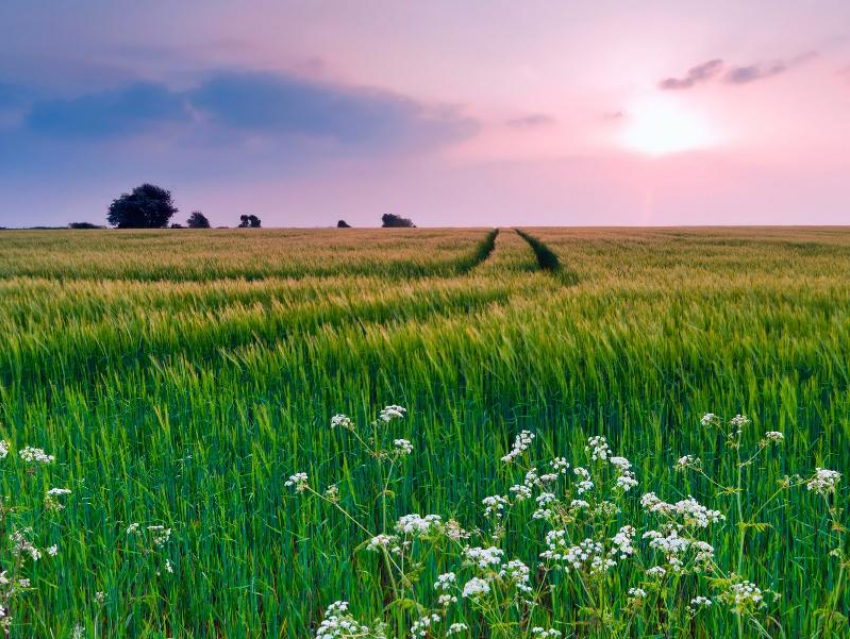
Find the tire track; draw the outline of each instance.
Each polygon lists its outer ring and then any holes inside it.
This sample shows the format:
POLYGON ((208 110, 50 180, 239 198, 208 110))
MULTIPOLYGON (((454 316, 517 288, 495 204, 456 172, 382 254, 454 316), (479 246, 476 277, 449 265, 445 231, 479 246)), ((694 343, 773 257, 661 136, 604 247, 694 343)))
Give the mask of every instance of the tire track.
POLYGON ((499 228, 493 228, 478 245, 474 251, 458 268, 458 275, 467 274, 477 267, 483 264, 491 255, 495 248, 497 236, 499 235, 499 228))
POLYGON ((573 286, 579 283, 578 275, 572 270, 562 264, 557 254, 553 251, 543 242, 537 238, 519 229, 514 229, 531 247, 534 252, 537 259, 540 270, 547 271, 557 277, 565 286, 573 286))

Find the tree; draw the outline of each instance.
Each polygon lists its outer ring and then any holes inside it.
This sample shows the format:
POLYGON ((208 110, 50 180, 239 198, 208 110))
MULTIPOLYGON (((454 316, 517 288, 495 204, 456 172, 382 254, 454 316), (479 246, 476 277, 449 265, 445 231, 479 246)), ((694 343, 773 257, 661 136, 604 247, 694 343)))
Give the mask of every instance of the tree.
POLYGON ((344 220, 339 220, 337 224, 337 228, 353 228, 344 220))
POLYGON ((182 224, 178 223, 172 223, 170 226, 171 229, 181 229, 185 228, 182 224))
POLYGON ((155 185, 146 183, 133 189, 131 193, 125 193, 113 201, 109 208, 107 219, 110 224, 119 228, 161 228, 167 226, 170 219, 179 210, 174 205, 171 192, 155 185))
POLYGON ((403 218, 394 214, 385 214, 382 216, 383 228, 416 228, 411 219, 403 218))
POLYGON ((199 229, 207 229, 212 228, 208 219, 201 211, 194 211, 189 217, 186 223, 188 228, 199 229))
POLYGON ((253 215, 240 215, 240 221, 239 228, 261 228, 261 220, 257 216, 253 215))

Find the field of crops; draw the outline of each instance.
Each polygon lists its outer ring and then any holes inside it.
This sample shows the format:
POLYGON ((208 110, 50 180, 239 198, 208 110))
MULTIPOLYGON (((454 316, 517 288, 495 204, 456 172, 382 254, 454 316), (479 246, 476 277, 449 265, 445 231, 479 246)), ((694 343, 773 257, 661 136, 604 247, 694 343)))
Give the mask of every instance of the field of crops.
POLYGON ((815 468, 850 471, 850 229, 592 229, 485 229, 188 231, 8 231, 0 233, 0 508, 3 624, 12 637, 342 637, 561 637, 847 637, 848 481, 815 468))

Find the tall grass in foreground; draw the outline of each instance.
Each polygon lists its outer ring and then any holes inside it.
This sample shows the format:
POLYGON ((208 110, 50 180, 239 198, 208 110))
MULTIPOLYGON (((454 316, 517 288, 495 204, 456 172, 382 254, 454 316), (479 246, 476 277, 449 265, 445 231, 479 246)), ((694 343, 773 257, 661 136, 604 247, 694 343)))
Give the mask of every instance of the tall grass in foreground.
MULTIPOLYGON (((741 478, 748 509, 764 507, 744 536, 745 578, 782 596, 768 609, 789 637, 826 636, 823 593, 837 593, 834 610, 845 615, 849 604, 841 562, 830 556, 836 533, 827 504, 802 486, 770 499, 785 476, 850 468, 850 233, 834 230, 736 231, 527 229, 579 277, 574 287, 537 270, 531 246, 504 228, 485 262, 458 276, 456 266, 487 234, 435 230, 422 244, 406 238, 403 251, 429 264, 453 263, 451 268, 412 278, 390 245, 368 254, 374 274, 347 274, 347 263, 361 264, 357 246, 316 253, 329 261, 317 275, 307 267, 294 278, 239 279, 239 269, 269 248, 285 263, 327 241, 324 232, 279 241, 273 232, 240 235, 248 254, 227 253, 228 269, 200 265, 194 234, 149 234, 150 253, 78 255, 74 233, 31 234, 7 261, 0 282, 0 432, 15 450, 40 445, 57 460, 34 476, 18 464, 2 466, 0 493, 8 505, 26 488, 39 500, 53 486, 72 490, 48 541, 60 547, 56 558, 26 565, 32 586, 13 604, 12 636, 71 637, 79 625, 84 637, 306 637, 314 634, 334 600, 349 600, 349 613, 366 622, 385 614, 385 594, 373 553, 358 549, 364 532, 333 507, 294 495, 285 483, 294 472, 305 472, 318 489, 337 481, 341 502, 375 532, 385 509, 375 495, 373 462, 355 453, 351 439, 326 427, 333 415, 344 411, 358 424, 370 424, 378 408, 393 400, 409 409, 408 418, 393 425, 393 437, 408 440, 416 451, 385 501, 389 523, 415 512, 457 519, 466 530, 488 530, 481 501, 523 483, 524 474, 499 460, 523 429, 536 433, 534 454, 578 464, 589 437, 600 435, 630 463, 640 486, 671 505, 692 496, 728 518, 707 530, 723 571, 738 564, 738 517, 734 494, 717 494, 705 475, 672 470, 682 455, 699 456, 706 475, 726 488, 738 485, 723 440, 698 423, 706 411, 751 417, 743 438, 750 449, 770 430, 783 433, 785 443, 754 461, 741 478), (126 534, 133 524, 171 529, 169 542, 153 556, 150 540, 126 534)), ((683 636, 757 636, 750 622, 742 627, 716 603, 683 636)), ((539 530, 508 525, 504 551, 531 567, 538 556, 539 530)), ((592 631, 578 610, 559 631, 581 637, 592 631)), ((633 491, 621 506, 633 521, 648 522, 633 491)), ((830 505, 846 503, 847 486, 841 482, 830 505)), ((832 614, 831 636, 849 636, 832 614)), ((0 549, 0 565, 12 565, 7 545, 0 549)), ((847 511, 840 511, 837 524, 847 527, 847 511)), ((761 624, 775 637, 779 626, 761 624)))

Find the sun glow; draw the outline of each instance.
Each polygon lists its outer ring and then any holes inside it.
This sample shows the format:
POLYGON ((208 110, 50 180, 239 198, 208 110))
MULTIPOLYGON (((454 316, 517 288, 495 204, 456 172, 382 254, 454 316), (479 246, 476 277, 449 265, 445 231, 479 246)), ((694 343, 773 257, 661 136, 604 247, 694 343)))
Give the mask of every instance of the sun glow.
POLYGON ((707 119, 698 112, 672 98, 663 98, 659 97, 636 102, 628 111, 628 119, 620 142, 627 148, 654 157, 713 147, 721 143, 721 136, 707 119))

